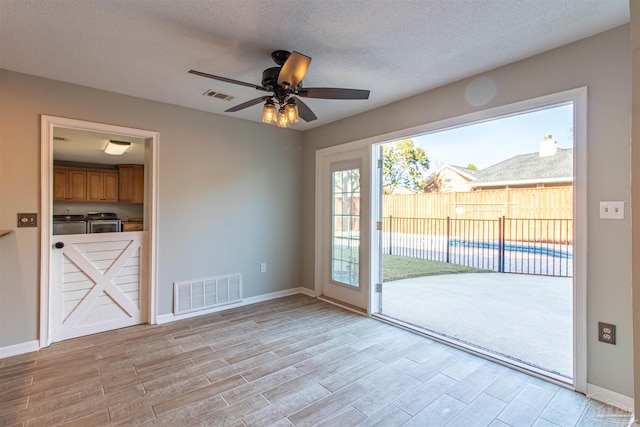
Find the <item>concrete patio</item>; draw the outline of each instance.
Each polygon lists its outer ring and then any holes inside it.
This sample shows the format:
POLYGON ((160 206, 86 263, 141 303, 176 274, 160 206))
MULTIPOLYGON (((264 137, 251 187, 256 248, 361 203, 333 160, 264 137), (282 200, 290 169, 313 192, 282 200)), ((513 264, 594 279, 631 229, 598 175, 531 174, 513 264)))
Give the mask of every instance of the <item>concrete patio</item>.
POLYGON ((428 276, 385 282, 383 289, 382 314, 440 333, 570 378, 573 374, 572 278, 499 273, 463 273, 457 274, 428 276))

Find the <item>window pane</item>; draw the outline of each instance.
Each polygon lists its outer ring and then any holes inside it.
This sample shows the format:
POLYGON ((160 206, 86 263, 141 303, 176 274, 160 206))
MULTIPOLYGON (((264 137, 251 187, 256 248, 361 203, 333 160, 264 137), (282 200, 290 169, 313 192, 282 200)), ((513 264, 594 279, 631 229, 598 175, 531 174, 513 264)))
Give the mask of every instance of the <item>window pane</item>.
POLYGON ((331 280, 354 287, 359 287, 360 252, 360 169, 351 169, 332 172, 332 257, 331 280))

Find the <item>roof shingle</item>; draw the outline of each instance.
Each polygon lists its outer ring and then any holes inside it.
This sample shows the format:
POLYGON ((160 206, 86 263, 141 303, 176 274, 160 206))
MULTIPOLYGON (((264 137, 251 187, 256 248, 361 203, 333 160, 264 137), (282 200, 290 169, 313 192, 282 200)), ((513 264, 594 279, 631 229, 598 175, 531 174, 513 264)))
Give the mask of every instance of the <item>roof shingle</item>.
POLYGON ((482 183, 497 182, 529 181, 539 179, 567 178, 573 176, 573 149, 564 149, 558 148, 554 156, 540 157, 538 152, 526 154, 518 155, 489 167, 475 172, 475 179, 469 184, 475 186, 482 183))

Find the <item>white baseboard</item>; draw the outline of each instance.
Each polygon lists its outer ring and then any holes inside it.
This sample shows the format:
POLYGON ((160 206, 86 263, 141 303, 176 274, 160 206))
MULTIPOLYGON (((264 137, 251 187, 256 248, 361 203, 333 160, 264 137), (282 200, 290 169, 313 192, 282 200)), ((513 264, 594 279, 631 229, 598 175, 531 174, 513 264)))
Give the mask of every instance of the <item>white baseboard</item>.
POLYGON ((38 351, 40 347, 39 346, 39 340, 34 340, 30 341, 13 345, 2 347, 0 347, 0 359, 13 356, 31 352, 38 351))
POLYGON ((588 383, 587 386, 587 397, 600 402, 605 403, 631 413, 634 413, 634 399, 625 395, 588 383))
POLYGON ((253 304, 287 296, 298 294, 303 294, 313 297, 315 296, 313 291, 304 287, 299 287, 256 296, 255 297, 245 298, 240 302, 217 307, 205 310, 182 314, 177 316, 172 313, 157 316, 157 323, 162 324, 184 319, 190 318, 222 311, 253 304))
POLYGON ((312 290, 304 287, 301 287, 297 288, 298 292, 311 297, 316 297, 315 292, 312 290))

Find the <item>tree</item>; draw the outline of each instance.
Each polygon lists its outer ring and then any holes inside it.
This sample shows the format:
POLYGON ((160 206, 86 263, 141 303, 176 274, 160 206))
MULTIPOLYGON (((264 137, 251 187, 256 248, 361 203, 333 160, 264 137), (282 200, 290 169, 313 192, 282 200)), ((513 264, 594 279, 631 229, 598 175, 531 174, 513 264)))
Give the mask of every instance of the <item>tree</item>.
POLYGON ((403 186, 415 192, 423 192, 426 184, 427 173, 430 162, 424 149, 416 147, 412 139, 403 139, 383 146, 383 170, 384 174, 383 187, 385 194, 391 194, 399 186, 403 186))
POLYGON ((466 168, 470 170, 475 170, 473 171, 477 170, 477 166, 476 165, 469 163, 471 164, 468 164, 466 168))

